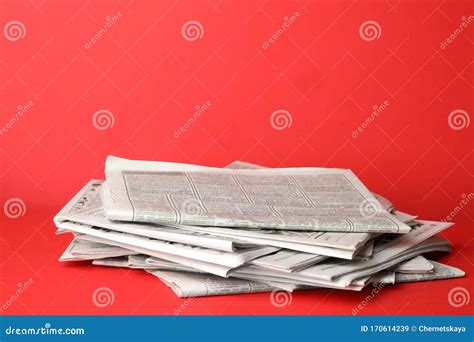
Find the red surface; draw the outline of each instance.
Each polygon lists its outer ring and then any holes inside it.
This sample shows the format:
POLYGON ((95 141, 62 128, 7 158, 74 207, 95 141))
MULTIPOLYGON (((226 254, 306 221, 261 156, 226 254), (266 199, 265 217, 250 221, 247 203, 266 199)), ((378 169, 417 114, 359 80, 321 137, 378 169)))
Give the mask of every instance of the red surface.
MULTIPOLYGON (((461 129, 451 129, 447 118, 453 110, 464 110, 466 120, 473 111, 473 21, 466 25, 444 49, 440 46, 462 23, 462 17, 473 13, 473 1, 275 1, 77 1, 1 0, 0 5, 0 27, 15 19, 25 24, 26 36, 13 42, 0 35, 0 123, 4 129, 19 107, 32 101, 33 106, 0 136, 0 178, 2 207, 10 198, 21 198, 26 208, 24 215, 13 219, 1 213, 0 258, 0 305, 14 294, 18 284, 32 278, 33 284, 1 314, 172 314, 183 304, 182 314, 349 314, 371 291, 359 293, 324 290, 294 293, 291 304, 281 308, 272 306, 269 293, 185 300, 179 299, 157 279, 140 271, 90 267, 87 263, 67 264, 56 262, 71 236, 55 236, 52 216, 91 178, 103 178, 103 164, 107 154, 139 159, 149 159, 221 166, 237 159, 269 166, 321 166, 350 168, 374 191, 389 197, 401 209, 425 219, 443 220, 473 188, 473 123, 461 129), (114 291, 115 303, 103 308, 96 307, 91 299, 94 289, 104 286, 114 291), (182 38, 181 27, 189 20, 201 22, 203 37, 192 42, 182 38), (104 130, 95 129, 92 120, 94 113, 104 108, 114 115, 114 126, 104 130), (292 125, 280 131, 271 127, 270 116, 278 108, 290 112, 292 125), (378 39, 366 41, 358 34, 361 23, 375 20, 382 30, 378 39), (95 44, 86 49, 85 44, 102 28, 106 19, 120 11, 122 15, 95 44), (192 116, 196 106, 209 101, 212 105, 177 138, 174 133, 192 116), (285 17, 297 12, 301 15, 265 50, 262 45, 282 26, 285 17), (390 103, 355 139, 351 133, 370 116, 374 106, 390 103)), ((473 203, 469 202, 453 218, 457 225, 444 234, 455 246, 452 254, 439 259, 466 271, 467 277, 460 279, 385 287, 359 314, 472 314, 472 303, 457 308, 448 304, 448 291, 461 286, 472 295, 473 249, 473 203)))

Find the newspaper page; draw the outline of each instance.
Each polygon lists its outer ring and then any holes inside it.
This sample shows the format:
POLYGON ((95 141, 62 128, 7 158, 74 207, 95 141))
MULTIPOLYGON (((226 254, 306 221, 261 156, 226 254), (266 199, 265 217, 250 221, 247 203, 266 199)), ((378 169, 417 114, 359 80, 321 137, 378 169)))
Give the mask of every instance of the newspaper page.
POLYGON ((387 271, 382 271, 373 275, 370 279, 370 283, 375 285, 382 284, 395 284, 395 272, 387 271))
MULTIPOLYGON (((296 251, 333 257, 351 260, 363 246, 361 243, 359 249, 336 248, 328 247, 312 244, 289 241, 299 237, 295 234, 285 234, 290 231, 281 231, 277 234, 262 233, 261 230, 254 230, 245 232, 244 230, 215 227, 200 227, 182 226, 184 229, 199 232, 206 232, 210 234, 233 239, 234 238, 250 243, 288 249, 296 251), (288 235, 288 242, 283 238, 288 235)), ((340 234, 341 241, 343 240, 346 233, 331 233, 334 234, 340 234)), ((342 241, 340 245, 344 247, 348 246, 342 241)), ((302 232, 293 232, 296 233, 304 233, 302 232)), ((315 242, 314 238, 311 242, 315 242)), ((306 239, 307 241, 312 239, 306 239)))
MULTIPOLYGON (((268 167, 266 167, 255 164, 239 161, 234 161, 226 166, 225 168, 232 169, 264 169, 268 167)), ((384 209, 389 212, 392 212, 394 209, 393 203, 389 200, 383 196, 376 193, 372 193, 374 196, 379 202, 384 209)))
POLYGON ((415 220, 416 220, 417 216, 415 215, 408 214, 397 210, 395 210, 392 212, 395 217, 401 221, 405 223, 411 222, 415 220))
POLYGON ((93 236, 112 241, 120 242, 131 246, 135 246, 155 251, 187 257, 207 262, 216 263, 230 267, 237 267, 257 257, 275 252, 279 248, 269 247, 258 247, 250 249, 246 249, 236 252, 227 252, 168 242, 125 233, 113 231, 72 222, 62 222, 59 227, 77 233, 93 236))
POLYGON ((195 273, 204 273, 201 270, 180 264, 178 263, 165 260, 154 257, 149 257, 146 259, 146 263, 150 266, 160 270, 175 271, 181 271, 195 273))
MULTIPOLYGON (((275 238, 279 242, 273 243, 264 239, 252 239, 253 243, 237 236, 218 234, 222 228, 211 227, 210 232, 205 228, 178 225, 166 227, 150 224, 142 224, 111 221, 105 217, 101 196, 102 181, 92 180, 54 217, 55 224, 59 225, 63 222, 73 222, 95 226, 121 232, 153 238, 166 241, 175 242, 213 249, 231 252, 248 248, 254 248, 258 245, 265 245, 283 248, 289 248, 315 254, 320 254, 349 259, 353 258, 354 252, 342 251, 336 249, 322 248, 326 245, 340 247, 353 250, 362 246, 364 241, 370 238, 372 234, 362 233, 337 233, 269 231, 262 230, 249 232, 254 235, 275 238), (284 242, 285 236, 296 242, 284 242), (315 244, 315 247, 306 244, 315 244), (306 242, 302 246, 300 242, 306 242), (319 248, 318 244, 324 245, 319 248)), ((226 229, 232 233, 239 233, 248 234, 245 230, 226 229)))
POLYGON ((373 194, 375 197, 380 203, 384 209, 388 211, 388 212, 392 212, 394 209, 393 203, 385 197, 381 195, 374 193, 373 194))
POLYGON ((92 241, 110 244, 134 251, 140 254, 142 254, 176 263, 196 269, 200 270, 203 272, 212 274, 217 275, 223 277, 228 277, 230 272, 235 268, 222 265, 179 256, 179 255, 170 254, 136 246, 137 245, 129 245, 125 243, 117 241, 109 240, 103 237, 91 236, 87 235, 86 237, 92 241))
POLYGON ((419 244, 429 238, 453 225, 452 223, 425 221, 420 220, 416 222, 420 225, 414 228, 410 233, 402 235, 391 235, 392 239, 387 239, 387 236, 384 236, 382 242, 375 246, 373 256, 368 260, 346 262, 340 261, 325 262, 323 267, 316 265, 310 270, 322 277, 327 277, 331 279, 348 273, 380 264, 383 265, 387 260, 400 254, 419 244))
POLYGON ((372 274, 391 267, 399 263, 419 255, 432 252, 451 252, 451 245, 445 240, 438 236, 434 236, 424 241, 418 246, 412 248, 407 251, 387 260, 382 264, 373 265, 364 269, 360 269, 338 277, 334 279, 338 284, 346 284, 350 283, 356 279, 372 274))
POLYGON ((398 265, 394 268, 394 271, 400 273, 428 273, 433 271, 434 267, 432 263, 424 257, 420 255, 414 258, 404 262, 398 265))
POLYGON ((426 273, 401 273, 395 272, 395 283, 415 282, 436 280, 454 278, 463 277, 466 273, 455 267, 450 266, 437 262, 429 260, 429 261, 433 266, 432 272, 426 273))
POLYGON ((108 220, 105 214, 102 197, 102 187, 103 181, 99 180, 91 180, 77 193, 59 213, 55 216, 54 221, 56 225, 66 221, 70 221, 99 227, 122 232, 149 237, 162 240, 192 245, 207 248, 231 252, 241 248, 255 247, 255 245, 226 238, 214 236, 192 231, 179 229, 178 227, 168 227, 151 224, 139 224, 123 222, 117 222, 108 220))
POLYGON ((109 156, 106 163, 105 203, 107 216, 112 220, 169 224, 177 224, 207 226, 318 231, 393 233, 408 233, 410 227, 389 214, 351 171, 344 169, 304 168, 237 170, 214 168, 183 164, 159 162, 133 161, 109 156))
POLYGON ((301 276, 300 272, 293 272, 291 273, 262 267, 253 265, 248 265, 231 271, 230 276, 238 278, 254 279, 258 281, 271 281, 279 283, 286 283, 316 287, 331 288, 335 289, 359 291, 367 284, 371 277, 366 277, 363 279, 358 279, 348 284, 340 284, 331 280, 317 279, 309 277, 301 276))
POLYGON ((101 259, 96 259, 92 261, 93 266, 94 265, 119 267, 135 269, 153 269, 157 268, 152 265, 146 263, 146 259, 150 256, 142 255, 131 255, 127 257, 113 257, 101 259))
POLYGON ((375 275, 371 278, 371 283, 378 284, 382 283, 391 284, 414 282, 430 281, 434 280, 438 280, 462 277, 466 274, 463 271, 457 268, 433 261, 429 260, 428 261, 432 266, 431 272, 411 273, 406 273, 400 272, 396 269, 393 271, 384 271, 379 273, 375 275))
POLYGON ((447 245, 449 248, 449 243, 440 237, 434 236, 436 234, 451 226, 451 223, 427 221, 417 221, 420 225, 407 234, 403 235, 393 235, 393 239, 380 243, 375 247, 373 256, 368 260, 350 261, 331 259, 324 262, 307 268, 300 271, 291 273, 292 277, 303 279, 335 281, 344 286, 361 277, 373 274, 422 253, 423 247, 430 248, 437 248, 439 244, 443 244, 444 251, 447 245), (423 242, 430 238, 430 241, 423 246, 423 242), (406 253, 414 251, 412 254, 406 253), (414 256, 413 253, 419 253, 414 256))
POLYGON ((92 264, 97 266, 101 266, 116 267, 128 268, 128 257, 127 257, 121 256, 123 257, 112 257, 101 259, 96 259, 92 260, 92 264))
POLYGON ((432 272, 434 267, 428 260, 421 255, 419 255, 411 259, 405 261, 399 264, 394 266, 390 269, 379 272, 375 274, 371 277, 371 283, 376 284, 384 283, 385 284, 395 284, 396 280, 396 273, 406 273, 415 274, 432 272))
POLYGON ((261 245, 272 245, 273 240, 281 241, 275 247, 290 248, 309 253, 317 254, 320 250, 304 245, 314 245, 341 249, 358 250, 373 234, 363 233, 306 232, 274 230, 247 230, 231 229, 221 230, 214 227, 196 227, 179 225, 165 226, 150 224, 141 224, 113 221, 108 220, 105 215, 101 193, 103 180, 90 180, 54 218, 55 223, 71 221, 153 238, 226 251, 235 251, 236 249, 254 247, 252 243, 240 241, 238 236, 245 236, 259 238, 256 242, 261 245), (217 231, 232 233, 230 237, 219 236, 217 231), (298 244, 304 244, 298 248, 298 244))
POLYGON ((146 259, 150 257, 147 255, 137 254, 135 255, 130 255, 128 258, 127 263, 128 267, 133 268, 150 268, 150 265, 146 263, 146 259))
POLYGON ((297 289, 313 288, 317 288, 314 286, 310 286, 294 284, 290 282, 277 282, 272 279, 268 279, 265 277, 259 277, 247 276, 244 274, 242 274, 237 277, 234 278, 239 279, 240 279, 252 281, 256 281, 262 283, 288 292, 292 292, 297 289))
POLYGON ((135 252, 122 248, 105 244, 94 242, 88 241, 83 239, 79 236, 74 238, 60 257, 58 261, 79 261, 113 257, 121 256, 125 256, 136 253, 135 252))
POLYGON ((374 239, 373 239, 371 240, 370 240, 358 251, 355 257, 355 259, 360 260, 367 260, 371 258, 372 257, 375 243, 374 239))
POLYGON ((422 243, 423 247, 414 247, 410 250, 397 256, 385 261, 385 263, 376 264, 369 267, 357 269, 337 277, 328 277, 324 272, 326 267, 331 270, 335 267, 327 261, 302 270, 289 273, 278 270, 263 268, 256 266, 243 266, 235 270, 231 271, 230 275, 236 277, 243 275, 250 277, 257 277, 254 279, 261 279, 258 277, 265 277, 270 280, 281 282, 290 282, 294 284, 308 285, 340 289, 359 290, 372 279, 372 275, 403 261, 414 257, 420 254, 435 251, 449 251, 450 247, 446 240, 435 236, 422 243), (364 284, 357 284, 363 279, 364 284))
POLYGON ((320 262, 326 259, 327 257, 312 254, 304 253, 288 250, 282 250, 272 254, 254 259, 251 264, 260 266, 265 268, 278 269, 283 271, 290 272, 308 267, 320 262))
POLYGON ((178 297, 193 297, 210 296, 253 293, 262 292, 268 292, 277 290, 277 288, 258 282, 232 278, 222 278, 210 275, 189 274, 184 272, 162 271, 153 270, 148 272, 159 278, 168 286, 169 286, 178 297))
MULTIPOLYGON (((272 239, 297 243, 312 244, 328 247, 343 249, 357 250, 363 245, 367 246, 367 241, 371 238, 373 234, 359 233, 343 233, 321 232, 276 231, 264 230, 246 230, 228 229, 220 231, 230 234, 234 233, 237 236, 246 236, 267 239, 272 239)), ((417 217, 395 210, 393 204, 386 198, 378 194, 372 193, 380 203, 382 207, 393 215, 397 216, 402 222, 411 222, 417 217)), ((225 167, 232 169, 263 169, 263 166, 237 161, 235 161, 225 167)), ((206 229, 205 227, 199 231, 205 231, 212 235, 213 227, 206 229)), ((367 256, 370 256, 370 250, 366 249, 364 255, 367 251, 367 256)), ((361 251, 357 254, 361 257, 361 251)))

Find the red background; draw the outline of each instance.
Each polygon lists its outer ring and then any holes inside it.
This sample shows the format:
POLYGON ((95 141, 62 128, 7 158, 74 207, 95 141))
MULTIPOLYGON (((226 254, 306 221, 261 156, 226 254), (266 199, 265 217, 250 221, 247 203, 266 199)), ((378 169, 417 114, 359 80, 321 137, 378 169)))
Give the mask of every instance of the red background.
MULTIPOLYGON (((32 285, 3 314, 172 314, 183 302, 155 277, 139 271, 90 267, 87 263, 65 264, 56 261, 70 240, 68 235, 55 236, 52 217, 90 178, 103 178, 104 159, 108 154, 137 159, 148 159, 222 166, 237 159, 269 166, 319 166, 351 168, 372 190, 390 198, 398 208, 426 219, 443 220, 472 190, 472 125, 455 131, 448 123, 448 116, 454 109, 473 114, 473 22, 443 49, 440 45, 462 24, 462 17, 473 14, 473 1, 198 1, 79 1, 1 0, 0 27, 15 19, 23 23, 27 32, 23 38, 12 42, 0 34, 0 123, 4 128, 19 108, 32 101, 33 106, 0 137, 0 178, 2 207, 9 198, 20 198, 26 205, 25 215, 12 219, 1 213, 0 258, 0 305, 16 292, 17 283, 33 279, 32 285), (94 290, 102 286, 111 288, 116 296, 113 305, 98 309, 90 299, 94 290), (279 108, 290 112, 293 124, 284 130, 273 129, 269 116, 279 108), (101 131, 93 127, 92 115, 103 108, 113 113, 114 126, 101 131), (196 20, 203 26, 202 38, 190 42, 182 37, 181 28, 186 21, 196 20), (359 26, 370 19, 377 22, 381 29, 379 38, 368 42, 359 35, 359 26), (195 106, 210 100, 212 105, 177 139, 174 134, 193 114, 195 106), (123 16, 88 50, 84 45, 104 26, 106 18, 120 11, 123 16), (370 116, 374 106, 386 101, 390 105, 354 139, 351 133, 370 116), (284 18, 297 12, 301 15, 265 50, 262 45, 283 25, 284 18)), ((443 234, 455 245, 452 253, 440 259, 467 272, 466 278, 386 287, 359 314, 472 314, 472 303, 456 308, 448 304, 448 292, 455 287, 464 287, 472 294, 473 248, 473 203, 469 203, 453 219, 457 225, 443 234)), ((370 288, 361 293, 320 290, 293 293, 292 303, 280 309, 271 305, 269 293, 196 299, 187 302, 183 314, 348 314, 370 293, 370 288)))

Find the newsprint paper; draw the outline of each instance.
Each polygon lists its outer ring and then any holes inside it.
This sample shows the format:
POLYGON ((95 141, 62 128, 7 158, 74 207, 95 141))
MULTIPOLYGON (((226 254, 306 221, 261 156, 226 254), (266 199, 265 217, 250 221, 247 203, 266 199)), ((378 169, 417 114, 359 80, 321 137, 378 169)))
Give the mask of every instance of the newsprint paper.
POLYGON ((180 224, 198 226, 238 227, 269 229, 386 233, 406 233, 410 231, 410 227, 388 213, 355 175, 348 169, 302 168, 264 169, 224 169, 174 163, 143 161, 134 161, 108 156, 106 163, 105 205, 108 218, 113 220, 165 224, 180 224))

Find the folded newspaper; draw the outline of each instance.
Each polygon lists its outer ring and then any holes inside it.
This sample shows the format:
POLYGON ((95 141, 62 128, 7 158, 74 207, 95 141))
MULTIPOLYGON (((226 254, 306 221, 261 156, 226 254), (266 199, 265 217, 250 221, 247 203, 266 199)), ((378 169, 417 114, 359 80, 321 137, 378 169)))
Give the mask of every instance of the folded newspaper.
POLYGON ((451 243, 437 234, 450 227, 451 223, 420 220, 415 216, 400 211, 386 198, 369 191, 353 172, 346 169, 314 168, 286 168, 272 169, 237 161, 223 168, 150 161, 136 161, 108 156, 105 169, 106 180, 90 180, 53 219, 59 233, 72 233, 75 237, 61 256, 60 261, 91 261, 93 265, 143 270, 158 278, 180 297, 193 297, 274 291, 325 288, 359 291, 371 284, 383 283, 392 284, 453 278, 465 275, 460 269, 427 259, 423 255, 435 252, 451 252, 451 243))

